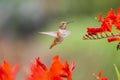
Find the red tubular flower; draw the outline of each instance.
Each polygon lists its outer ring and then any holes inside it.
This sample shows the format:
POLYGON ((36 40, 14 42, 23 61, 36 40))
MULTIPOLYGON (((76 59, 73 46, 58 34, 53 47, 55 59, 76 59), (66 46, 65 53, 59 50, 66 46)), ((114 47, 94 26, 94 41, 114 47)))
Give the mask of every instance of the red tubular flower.
POLYGON ((61 73, 61 77, 64 77, 68 79, 66 80, 72 80, 72 71, 74 70, 75 66, 74 61, 72 64, 71 68, 69 68, 69 65, 67 61, 64 63, 64 66, 62 70, 64 71, 61 73))
POLYGON ((98 16, 98 18, 97 18, 99 22, 100 22, 104 21, 102 19, 102 13, 99 13, 98 16))
POLYGON ((47 72, 47 69, 45 65, 41 62, 39 57, 37 58, 35 63, 32 63, 31 68, 31 76, 29 76, 25 79, 28 80, 39 80, 39 79, 43 80, 47 80, 48 78, 47 74, 46 76, 47 72))
POLYGON ((119 41, 120 41, 120 37, 110 37, 109 39, 108 37, 108 42, 119 41))
POLYGON ((108 78, 104 77, 102 77, 102 75, 103 71, 101 71, 103 70, 99 71, 98 75, 94 74, 92 75, 95 76, 96 79, 101 80, 108 80, 108 78))
POLYGON ((15 80, 16 74, 17 73, 19 69, 19 65, 14 65, 11 69, 11 65, 6 61, 4 61, 0 66, 0 80, 15 80))
POLYGON ((50 80, 62 80, 61 76, 60 75, 62 71, 63 65, 61 61, 59 60, 59 56, 56 56, 54 57, 49 70, 48 73, 50 80))
POLYGON ((64 80, 61 78, 67 78, 67 80, 72 80, 72 71, 74 68, 75 67, 73 63, 72 66, 72 67, 70 70, 69 67, 68 63, 63 64, 61 61, 60 59, 59 61, 59 56, 55 56, 52 61, 50 68, 51 69, 47 69, 47 67, 41 62, 39 58, 37 58, 35 63, 32 64, 31 68, 31 72, 30 76, 27 77, 26 80, 64 80))
POLYGON ((108 40, 108 42, 119 41, 119 42, 116 47, 118 51, 120 48, 120 37, 118 36, 112 36, 114 37, 109 37, 108 40))
POLYGON ((105 16, 104 20, 100 21, 102 22, 101 27, 104 32, 111 32, 112 30, 112 26, 116 18, 116 15, 112 9, 108 12, 108 13, 106 17, 105 16))
POLYGON ((110 18, 105 18, 101 25, 102 32, 112 32, 112 20, 108 19, 110 18))
POLYGON ((87 28, 87 31, 88 35, 97 35, 97 34, 102 32, 102 29, 100 28, 87 28))
POLYGON ((107 15, 106 17, 111 19, 112 20, 116 19, 116 15, 113 10, 114 9, 110 9, 110 10, 107 15))
POLYGON ((108 13, 106 17, 103 19, 102 20, 102 16, 101 12, 98 16, 98 21, 103 23, 101 25, 102 32, 111 32, 112 30, 112 26, 116 18, 116 15, 112 9, 108 12, 108 13))

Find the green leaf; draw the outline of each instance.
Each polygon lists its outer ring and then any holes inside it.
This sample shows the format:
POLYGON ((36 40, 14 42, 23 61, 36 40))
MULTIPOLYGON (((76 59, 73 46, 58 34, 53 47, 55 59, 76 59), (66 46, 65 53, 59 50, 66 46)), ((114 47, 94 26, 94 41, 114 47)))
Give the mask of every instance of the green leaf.
POLYGON ((118 69, 115 63, 114 65, 116 72, 118 79, 119 80, 120 80, 120 74, 118 69))

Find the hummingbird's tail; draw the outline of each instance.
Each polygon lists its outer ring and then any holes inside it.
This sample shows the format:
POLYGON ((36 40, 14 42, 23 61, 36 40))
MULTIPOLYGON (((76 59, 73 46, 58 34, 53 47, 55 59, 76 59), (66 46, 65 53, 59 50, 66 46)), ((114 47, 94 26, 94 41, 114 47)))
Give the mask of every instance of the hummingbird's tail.
POLYGON ((52 44, 49 48, 50 49, 52 49, 56 44, 57 46, 57 40, 55 39, 52 44))
POLYGON ((55 45, 52 45, 48 48, 51 49, 53 49, 51 48, 55 45))
POLYGON ((49 48, 50 49, 52 49, 56 44, 57 43, 53 43, 49 48))

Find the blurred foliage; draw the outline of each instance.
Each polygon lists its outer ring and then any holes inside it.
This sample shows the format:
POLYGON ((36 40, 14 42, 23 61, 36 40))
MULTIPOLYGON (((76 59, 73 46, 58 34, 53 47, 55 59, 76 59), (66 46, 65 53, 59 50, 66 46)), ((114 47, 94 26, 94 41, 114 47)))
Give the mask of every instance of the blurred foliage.
POLYGON ((49 23, 53 20, 57 18, 63 17, 64 16, 68 17, 73 16, 83 16, 81 15, 89 16, 100 12, 104 13, 110 9, 111 8, 115 9, 116 10, 119 5, 120 2, 117 0, 112 0, 108 1, 108 0, 103 1, 99 0, 75 0, 71 1, 67 0, 50 0, 52 1, 46 0, 0 0, 0 15, 1 21, 0 19, 1 32, 5 32, 4 31, 10 35, 10 34, 12 35, 17 34, 14 36, 18 36, 17 38, 21 37, 26 38, 35 33, 39 30, 45 27, 49 23))
POLYGON ((67 1, 62 0, 63 2, 63 6, 61 6, 62 8, 65 12, 64 13, 76 15, 85 14, 83 15, 87 14, 85 15, 90 15, 95 13, 107 11, 111 8, 115 9, 119 7, 120 2, 117 0, 109 0, 111 1, 106 0, 102 1, 103 0, 77 0, 71 1, 65 0, 67 1))

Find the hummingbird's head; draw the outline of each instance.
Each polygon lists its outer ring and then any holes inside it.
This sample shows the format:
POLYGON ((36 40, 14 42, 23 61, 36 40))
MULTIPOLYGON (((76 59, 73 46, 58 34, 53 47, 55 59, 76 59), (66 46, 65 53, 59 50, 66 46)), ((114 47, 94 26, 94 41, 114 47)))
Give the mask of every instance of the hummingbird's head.
POLYGON ((67 25, 68 24, 73 22, 74 21, 70 21, 68 22, 62 21, 61 23, 60 21, 59 28, 65 30, 67 25))
POLYGON ((67 22, 63 21, 61 23, 60 21, 59 28, 65 30, 67 25, 67 22))

